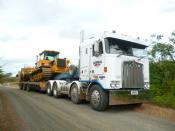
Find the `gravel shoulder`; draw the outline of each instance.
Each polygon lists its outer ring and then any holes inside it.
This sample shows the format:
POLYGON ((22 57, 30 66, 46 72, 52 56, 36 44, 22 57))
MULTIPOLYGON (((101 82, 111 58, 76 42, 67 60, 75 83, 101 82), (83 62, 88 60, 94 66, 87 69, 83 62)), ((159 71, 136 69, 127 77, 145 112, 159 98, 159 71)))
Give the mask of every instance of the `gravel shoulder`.
POLYGON ((27 126, 22 120, 19 116, 10 100, 9 99, 4 93, 3 91, 0 91, 0 130, 5 131, 20 131, 27 130, 27 126))
MULTIPOLYGON (((175 127, 175 123, 172 121, 165 120, 161 118, 155 117, 138 112, 133 109, 129 108, 119 108, 114 106, 104 112, 99 112, 95 111, 90 108, 89 104, 86 103, 77 105, 74 104, 67 98, 56 99, 52 97, 49 97, 45 94, 34 92, 27 92, 14 88, 10 88, 0 87, 0 95, 1 93, 0 102, 0 107, 6 103, 10 106, 8 112, 13 111, 12 114, 16 114, 15 116, 9 115, 8 117, 8 113, 3 115, 5 117, 0 116, 0 123, 6 121, 10 121, 5 119, 10 119, 14 118, 8 125, 9 128, 14 129, 12 124, 10 124, 12 122, 17 130, 37 130, 48 131, 52 130, 52 131, 56 130, 67 131, 80 131, 78 130, 85 131, 111 131, 115 130, 124 131, 153 131, 157 130, 162 131, 174 131, 175 127), (2 96, 6 97, 10 101, 2 104, 3 99, 2 96)), ((0 124, 0 130, 6 129, 2 128, 4 124, 0 124)))
MULTIPOLYGON (((133 108, 133 111, 146 114, 147 115, 148 115, 162 119, 163 119, 175 122, 175 110, 167 107, 161 107, 157 105, 152 104, 148 102, 142 102, 144 103, 140 106, 136 106, 136 108, 133 108)), ((128 99, 123 99, 115 96, 113 97, 112 98, 112 104, 119 104, 128 103, 128 104, 133 102, 134 103, 138 103, 142 100, 135 100, 131 101, 130 99, 128 102, 128 99)), ((127 105, 125 108, 129 108, 127 105)), ((132 104, 130 107, 132 108, 132 104)))

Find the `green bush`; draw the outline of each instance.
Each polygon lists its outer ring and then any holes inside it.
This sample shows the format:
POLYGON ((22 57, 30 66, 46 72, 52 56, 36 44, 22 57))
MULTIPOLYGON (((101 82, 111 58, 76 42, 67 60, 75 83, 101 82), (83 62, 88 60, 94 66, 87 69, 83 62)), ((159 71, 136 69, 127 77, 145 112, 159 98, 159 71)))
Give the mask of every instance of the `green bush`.
POLYGON ((157 62, 154 62, 150 63, 150 90, 147 92, 143 93, 137 97, 140 99, 144 99, 152 102, 159 105, 164 106, 175 108, 175 62, 173 61, 161 61, 157 62))
POLYGON ((162 96, 155 96, 153 100, 154 102, 155 103, 159 105, 164 106, 175 108, 175 96, 171 94, 166 94, 162 96))

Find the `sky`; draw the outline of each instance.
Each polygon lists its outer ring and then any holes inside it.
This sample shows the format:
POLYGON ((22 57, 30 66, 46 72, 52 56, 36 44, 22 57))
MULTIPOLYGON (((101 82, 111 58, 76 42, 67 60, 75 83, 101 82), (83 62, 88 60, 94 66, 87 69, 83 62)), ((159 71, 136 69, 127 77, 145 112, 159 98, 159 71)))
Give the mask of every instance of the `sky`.
POLYGON ((118 33, 126 34, 133 37, 139 37, 144 40, 149 38, 151 34, 155 33, 158 34, 163 34, 167 37, 171 32, 175 30, 175 0, 0 0, 0 66, 3 66, 4 71, 13 73, 15 75, 19 71, 21 67, 33 66, 36 61, 36 55, 46 49, 49 50, 56 50, 61 52, 60 58, 61 57, 70 59, 73 64, 78 64, 78 49, 80 42, 80 31, 85 30, 85 40, 96 34, 100 34, 106 31, 114 30, 118 33))

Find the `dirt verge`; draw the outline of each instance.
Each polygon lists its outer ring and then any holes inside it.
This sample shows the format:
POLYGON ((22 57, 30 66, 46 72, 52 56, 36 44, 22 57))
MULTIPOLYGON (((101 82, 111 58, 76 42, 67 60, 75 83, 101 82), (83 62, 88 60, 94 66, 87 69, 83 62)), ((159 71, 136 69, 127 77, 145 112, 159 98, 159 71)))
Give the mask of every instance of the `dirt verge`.
POLYGON ((0 130, 5 131, 22 131, 27 130, 27 128, 24 123, 18 115, 14 109, 12 104, 8 98, 1 92, 0 93, 0 130))
MULTIPOLYGON (((134 111, 146 114, 151 116, 160 118, 172 121, 175 121, 175 110, 170 108, 157 106, 158 105, 154 105, 148 102, 142 102, 144 103, 140 106, 135 107, 137 108, 133 108, 134 111)), ((130 101, 132 100, 130 100, 119 98, 115 96, 113 96, 112 99, 111 98, 113 104, 131 104, 132 102, 135 103, 140 102, 142 101, 134 100, 130 101)))
POLYGON ((170 108, 162 107, 161 107, 147 103, 144 103, 141 107, 137 108, 135 108, 135 111, 147 114, 153 116, 169 120, 175 121, 175 110, 170 108))

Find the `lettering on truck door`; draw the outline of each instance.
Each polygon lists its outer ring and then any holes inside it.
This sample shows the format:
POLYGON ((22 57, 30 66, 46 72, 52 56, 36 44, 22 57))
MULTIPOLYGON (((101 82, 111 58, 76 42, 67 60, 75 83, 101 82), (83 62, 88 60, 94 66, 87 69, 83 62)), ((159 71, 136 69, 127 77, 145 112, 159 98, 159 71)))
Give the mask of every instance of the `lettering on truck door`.
POLYGON ((99 41, 95 42, 92 46, 92 49, 91 54, 92 58, 90 64, 91 62, 91 66, 90 75, 92 80, 99 80, 99 77, 104 76, 104 72, 103 71, 104 66, 103 51, 104 53, 103 49, 103 45, 101 41, 99 41), (98 43, 97 47, 98 46, 99 46, 97 50, 96 51, 95 47, 96 49, 95 44, 97 44, 98 43))

